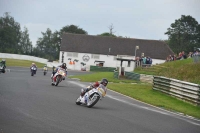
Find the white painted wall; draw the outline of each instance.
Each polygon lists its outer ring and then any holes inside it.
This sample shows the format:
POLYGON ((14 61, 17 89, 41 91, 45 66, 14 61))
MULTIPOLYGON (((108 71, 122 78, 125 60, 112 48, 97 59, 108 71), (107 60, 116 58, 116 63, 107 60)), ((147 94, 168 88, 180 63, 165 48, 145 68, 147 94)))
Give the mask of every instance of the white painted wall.
MULTIPOLYGON (((67 52, 61 51, 60 50, 60 54, 59 63, 61 63, 62 57, 62 52, 64 52, 64 61, 67 65, 68 69, 77 70, 81 70, 82 67, 81 62, 85 63, 87 65, 83 67, 86 67, 86 71, 89 71, 90 69, 90 65, 96 66, 95 60, 101 61, 105 61, 104 66, 105 67, 119 67, 120 65, 120 61, 115 60, 115 57, 111 55, 100 55, 100 58, 98 59, 92 59, 92 54, 88 53, 78 53, 78 57, 69 57, 67 56, 67 52), (90 58, 88 62, 83 61, 83 56, 86 55, 90 57, 88 58, 90 58), (77 60, 80 60, 77 62, 75 62, 75 65, 71 65, 69 64, 70 60, 67 59, 71 58, 71 61, 77 60)), ((128 66, 128 62, 127 61, 123 61, 122 67, 125 67, 125 71, 132 71, 134 70, 135 62, 131 62, 130 67, 126 67, 128 66)), ((164 63, 166 61, 157 59, 152 59, 153 61, 152 65, 164 63)), ((125 56, 123 57, 120 58, 129 59, 134 59, 134 56, 125 56)))
MULTIPOLYGON (((104 66, 105 67, 120 67, 120 61, 114 60, 115 57, 111 55, 100 55, 100 59, 93 59, 91 58, 92 54, 88 53, 79 53, 77 58, 71 57, 67 57, 67 52, 64 52, 64 61, 67 65, 68 69, 75 70, 81 70, 82 67, 86 67, 86 70, 89 71, 90 71, 90 65, 96 66, 95 60, 101 61, 105 61, 104 66), (68 58, 71 58, 72 60, 72 61, 76 59, 80 61, 76 62, 75 61, 75 65, 70 65, 69 62, 68 58), (88 62, 83 61, 83 57, 84 55, 88 55, 90 58, 88 62), (86 66, 83 66, 79 63, 83 62, 86 63, 86 66)), ((55 67, 62 64, 61 61, 62 58, 61 58, 63 50, 62 52, 61 50, 60 55, 59 62, 48 62, 48 60, 46 59, 33 56, 25 55, 12 54, 6 53, 0 53, 0 58, 7 58, 16 59, 29 60, 34 62, 38 62, 42 63, 47 64, 48 67, 52 67, 55 66, 55 67)), ((134 69, 135 63, 133 62, 131 62, 130 67, 127 67, 128 63, 129 62, 125 61, 124 60, 122 68, 123 67, 125 67, 125 71, 133 71, 134 69)), ((164 63, 165 61, 166 60, 152 59, 153 61, 152 65, 164 63)), ((134 59, 134 56, 124 56, 120 58, 129 59, 134 59)))

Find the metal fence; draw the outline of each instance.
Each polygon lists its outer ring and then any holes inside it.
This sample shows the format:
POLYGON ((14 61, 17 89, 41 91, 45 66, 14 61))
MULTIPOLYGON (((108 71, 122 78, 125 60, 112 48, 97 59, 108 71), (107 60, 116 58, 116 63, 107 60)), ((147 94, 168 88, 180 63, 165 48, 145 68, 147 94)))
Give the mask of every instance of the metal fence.
POLYGON ((156 90, 160 91, 177 98, 181 99, 185 101, 187 101, 196 105, 200 105, 200 85, 188 82, 186 82, 170 78, 163 77, 159 76, 154 76, 153 83, 153 89, 156 90))
MULTIPOLYGON (((153 76, 151 75, 140 74, 131 72, 125 72, 124 78, 125 77, 127 79, 140 81, 145 82, 151 83, 152 85, 153 81, 153 76)), ((119 79, 119 72, 115 71, 117 72, 114 72, 113 77, 117 79, 119 79)))

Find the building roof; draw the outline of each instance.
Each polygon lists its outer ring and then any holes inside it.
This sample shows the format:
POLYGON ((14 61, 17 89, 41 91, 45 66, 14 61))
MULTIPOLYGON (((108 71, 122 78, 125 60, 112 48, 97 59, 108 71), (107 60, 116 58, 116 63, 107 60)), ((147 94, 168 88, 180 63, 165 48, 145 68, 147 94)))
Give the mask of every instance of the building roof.
POLYGON ((135 47, 139 45, 139 48, 140 49, 136 50, 136 56, 142 57, 141 56, 141 54, 144 53, 144 56, 148 56, 155 59, 163 59, 165 60, 167 56, 171 54, 171 55, 174 54, 172 50, 169 47, 164 41, 152 40, 135 39, 129 38, 125 38, 109 37, 101 36, 87 35, 81 34, 63 33, 62 38, 61 46, 60 50, 63 51, 70 52, 87 53, 108 55, 115 55, 113 56, 122 55, 126 55, 135 56, 135 47))

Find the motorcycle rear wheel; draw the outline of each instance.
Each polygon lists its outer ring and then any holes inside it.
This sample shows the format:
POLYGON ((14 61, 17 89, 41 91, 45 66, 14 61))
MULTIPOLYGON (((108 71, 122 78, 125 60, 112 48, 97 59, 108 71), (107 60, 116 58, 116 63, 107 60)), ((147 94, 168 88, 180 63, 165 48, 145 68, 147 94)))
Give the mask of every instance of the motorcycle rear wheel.
POLYGON ((32 69, 31 74, 32 77, 34 75, 34 71, 32 69))

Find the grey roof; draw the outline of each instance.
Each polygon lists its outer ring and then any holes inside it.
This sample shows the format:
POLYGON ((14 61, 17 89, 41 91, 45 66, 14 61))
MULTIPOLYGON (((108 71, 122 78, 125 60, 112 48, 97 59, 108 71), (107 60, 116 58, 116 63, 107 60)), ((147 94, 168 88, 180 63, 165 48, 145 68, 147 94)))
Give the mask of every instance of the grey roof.
POLYGON ((152 40, 135 39, 129 38, 121 38, 113 37, 97 36, 80 34, 64 33, 63 32, 61 46, 60 50, 62 51, 71 52, 85 53, 100 54, 107 55, 107 54, 116 56, 119 55, 126 55, 135 56, 135 47, 139 45, 139 48, 136 52, 136 56, 141 56, 141 53, 144 53, 144 56, 150 56, 151 58, 158 59, 166 59, 167 56, 171 54, 171 55, 174 54, 172 50, 169 47, 164 41, 152 40), (109 51, 109 47, 110 49, 110 54, 109 51))

